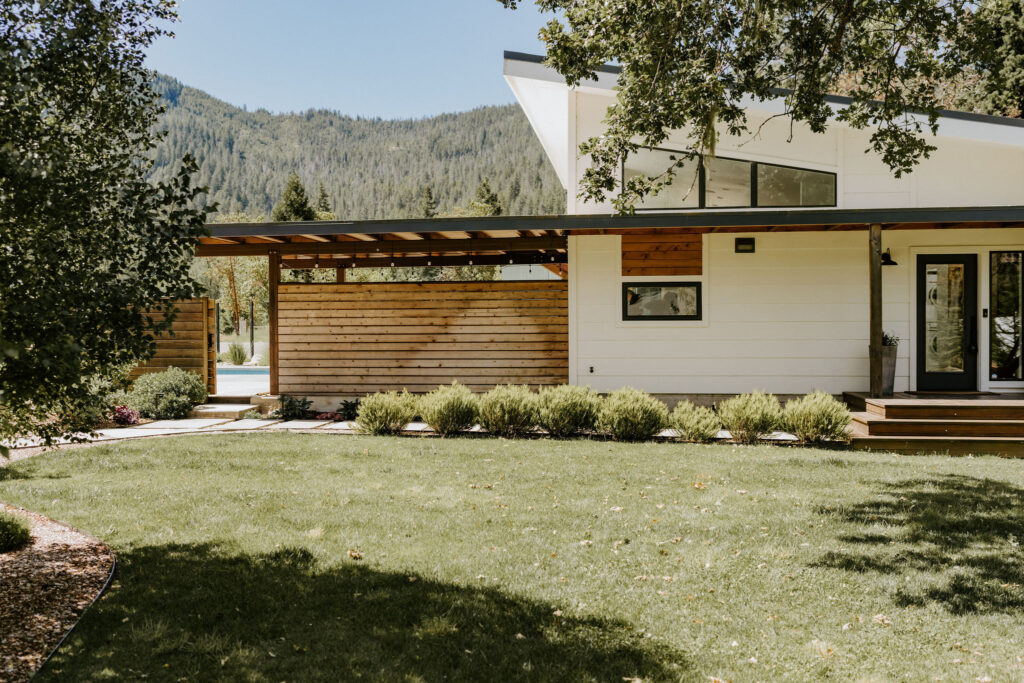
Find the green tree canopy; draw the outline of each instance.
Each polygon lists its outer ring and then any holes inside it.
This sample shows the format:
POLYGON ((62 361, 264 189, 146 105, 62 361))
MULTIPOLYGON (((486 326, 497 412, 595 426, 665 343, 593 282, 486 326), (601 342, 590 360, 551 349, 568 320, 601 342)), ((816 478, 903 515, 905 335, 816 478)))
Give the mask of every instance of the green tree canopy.
POLYGON ((97 397, 120 369, 147 359, 155 350, 153 335, 167 329, 169 322, 155 322, 147 311, 170 311, 173 301, 197 295, 200 288, 189 272, 198 238, 204 233, 206 210, 192 208, 203 189, 192 185, 195 164, 187 159, 172 178, 154 185, 145 180, 157 139, 158 98, 150 85, 152 74, 144 68, 145 50, 174 16, 173 3, 163 0, 112 0, 101 2, 3 0, 0 4, 0 368, 0 441, 33 432, 49 440, 87 426, 102 403, 97 397))
POLYGON ((292 221, 310 221, 316 219, 316 214, 310 202, 309 198, 298 174, 293 172, 289 176, 279 201, 274 207, 270 219, 275 222, 292 221))
MULTIPOLYGON (((937 130, 942 84, 953 80, 989 49, 978 39, 976 3, 959 0, 817 0, 761 0, 752 3, 733 0, 537 0, 538 7, 555 15, 539 34, 547 45, 548 63, 574 85, 593 77, 605 63, 614 62, 621 66, 615 102, 607 111, 605 134, 582 142, 580 152, 592 159, 581 183, 581 198, 602 201, 607 193, 621 189, 615 206, 626 213, 649 192, 671 182, 675 171, 688 158, 684 155, 658 175, 634 177, 619 188, 619 164, 640 146, 656 146, 666 139, 668 131, 683 131, 690 143, 691 155, 713 154, 720 130, 733 137, 754 135, 747 121, 745 102, 781 97, 785 108, 777 116, 804 123, 814 132, 823 132, 834 119, 858 129, 870 129, 870 145, 897 177, 912 170, 933 149, 925 135, 937 130), (844 82, 852 103, 836 112, 825 97, 840 90, 844 82)), ((520 0, 499 0, 513 9, 520 0)), ((1019 57, 1016 45, 1008 50, 1019 57)))

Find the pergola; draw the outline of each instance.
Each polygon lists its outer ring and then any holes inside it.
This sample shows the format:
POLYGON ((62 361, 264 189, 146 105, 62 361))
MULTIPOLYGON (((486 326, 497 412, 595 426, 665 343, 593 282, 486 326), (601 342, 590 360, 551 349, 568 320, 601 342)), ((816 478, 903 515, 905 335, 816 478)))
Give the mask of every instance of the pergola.
POLYGON ((881 240, 882 230, 1024 227, 1024 206, 1005 207, 878 209, 707 210, 626 215, 569 215, 518 217, 487 217, 231 224, 211 224, 209 236, 200 239, 197 255, 203 257, 234 256, 267 256, 270 264, 270 335, 271 391, 276 394, 278 289, 281 269, 335 268, 339 282, 343 282, 345 269, 373 267, 440 266, 530 264, 555 268, 564 274, 563 264, 568 262, 568 236, 575 234, 628 234, 635 231, 663 229, 697 233, 815 231, 865 231, 867 235, 870 299, 870 388, 874 397, 882 393, 882 329, 881 240))

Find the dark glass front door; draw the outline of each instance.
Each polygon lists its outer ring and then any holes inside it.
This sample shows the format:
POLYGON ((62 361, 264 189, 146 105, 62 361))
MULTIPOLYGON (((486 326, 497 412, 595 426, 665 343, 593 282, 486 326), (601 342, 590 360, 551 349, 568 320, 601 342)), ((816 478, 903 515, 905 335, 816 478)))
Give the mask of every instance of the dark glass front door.
POLYGON ((977 256, 972 254, 952 255, 918 255, 917 260, 917 390, 922 391, 972 391, 977 389, 978 322, 977 309, 977 256))

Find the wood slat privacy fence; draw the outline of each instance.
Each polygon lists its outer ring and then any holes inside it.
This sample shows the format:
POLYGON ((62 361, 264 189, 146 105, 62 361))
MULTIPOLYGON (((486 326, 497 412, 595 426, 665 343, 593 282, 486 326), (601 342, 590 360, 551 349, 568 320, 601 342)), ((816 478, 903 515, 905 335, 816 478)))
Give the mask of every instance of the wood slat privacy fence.
MULTIPOLYGON (((180 301, 176 305, 178 312, 171 327, 172 335, 164 334, 156 339, 156 353, 150 360, 134 369, 131 374, 132 380, 143 374, 162 371, 172 366, 195 372, 203 378, 209 393, 216 394, 216 355, 213 342, 215 330, 215 302, 204 297, 180 301)), ((154 318, 161 319, 162 315, 154 313, 154 318)))
POLYGON ((285 284, 279 287, 277 343, 279 392, 297 395, 360 395, 370 392, 407 389, 412 392, 424 392, 456 380, 475 391, 486 391, 497 384, 514 383, 534 386, 560 384, 568 382, 568 289, 565 281, 285 284))

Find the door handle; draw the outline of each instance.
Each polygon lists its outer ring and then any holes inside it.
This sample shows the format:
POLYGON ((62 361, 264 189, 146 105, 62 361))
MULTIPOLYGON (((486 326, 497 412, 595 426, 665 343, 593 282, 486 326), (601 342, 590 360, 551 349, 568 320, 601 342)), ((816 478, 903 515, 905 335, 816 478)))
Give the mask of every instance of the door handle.
POLYGON ((977 339, 977 316, 971 316, 969 322, 969 328, 968 351, 973 354, 978 352, 977 339))

